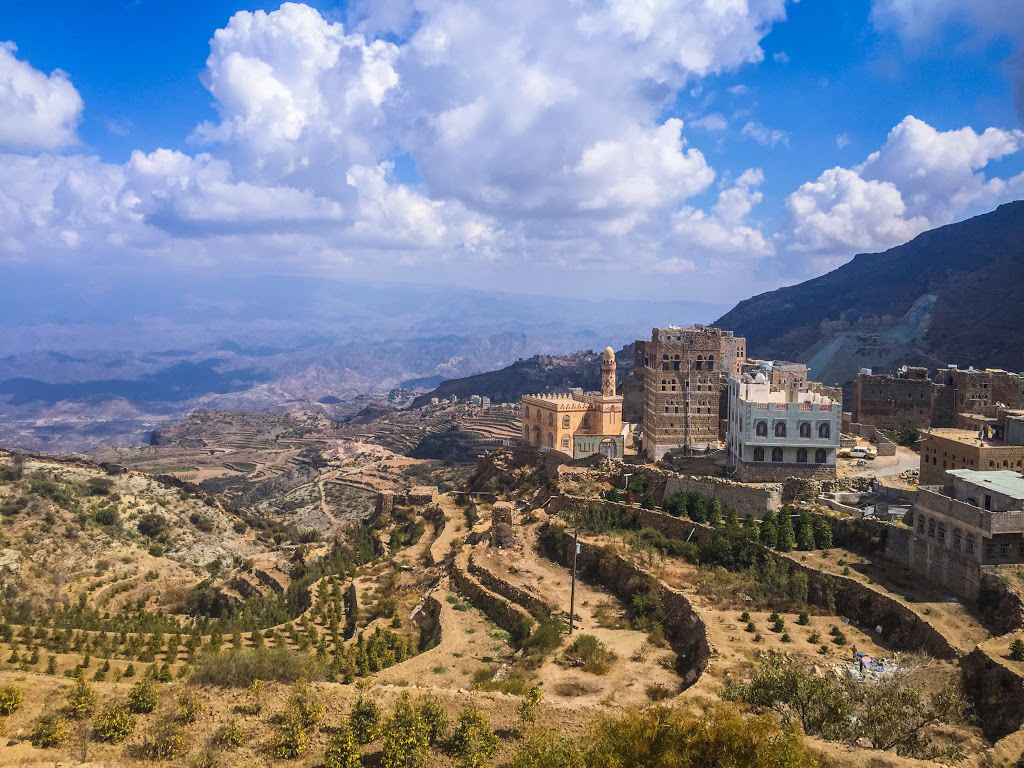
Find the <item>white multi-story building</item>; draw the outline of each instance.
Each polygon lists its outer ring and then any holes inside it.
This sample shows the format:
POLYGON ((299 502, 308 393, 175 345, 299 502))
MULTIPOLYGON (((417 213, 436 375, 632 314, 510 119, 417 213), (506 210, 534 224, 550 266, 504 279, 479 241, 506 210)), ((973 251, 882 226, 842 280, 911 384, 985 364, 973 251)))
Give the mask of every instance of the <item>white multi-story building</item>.
POLYGON ((840 438, 842 403, 819 392, 801 388, 774 389, 762 372, 755 375, 744 374, 742 379, 731 378, 728 383, 729 413, 727 432, 727 452, 739 480, 751 482, 774 482, 790 477, 834 478, 840 438))

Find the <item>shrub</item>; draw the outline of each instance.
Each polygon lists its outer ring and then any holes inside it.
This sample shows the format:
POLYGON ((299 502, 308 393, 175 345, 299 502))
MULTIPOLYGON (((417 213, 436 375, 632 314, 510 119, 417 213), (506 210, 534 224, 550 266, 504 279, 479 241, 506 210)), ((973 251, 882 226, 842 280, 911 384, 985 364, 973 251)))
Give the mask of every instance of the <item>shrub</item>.
POLYGON ((299 756, 305 751, 306 743, 306 734, 299 716, 294 712, 288 712, 279 725, 270 745, 272 754, 276 757, 283 759, 293 759, 299 756))
POLYGON ((86 681, 83 676, 79 675, 74 685, 67 695, 65 711, 68 717, 78 720, 84 719, 92 715, 96 708, 96 695, 86 681))
POLYGON ((189 690, 182 690, 177 697, 178 713, 179 718, 182 722, 189 723, 194 723, 203 710, 204 706, 197 694, 193 691, 189 690))
POLYGON ((805 626, 809 624, 809 614, 806 612, 801 612, 798 617, 797 624, 800 625, 805 626))
POLYGON ((757 631, 756 626, 753 621, 748 621, 745 627, 745 631, 749 633, 753 633, 757 631))
POLYGON ((429 734, 427 726, 418 710, 411 703, 406 693, 400 700, 386 727, 381 756, 381 768, 419 768, 425 765, 429 748, 429 734))
POLYGON ((96 741, 111 743, 119 743, 130 735, 135 725, 135 720, 126 704, 112 704, 105 707, 96 718, 93 727, 93 737, 96 741))
POLYGON ((784 621, 780 618, 776 618, 773 622, 770 628, 775 633, 782 632, 784 628, 784 621))
POLYGON ((569 738, 557 732, 540 729, 530 734, 520 746, 510 764, 510 768, 588 768, 583 750, 569 738))
POLYGON ((18 688, 11 686, 0 689, 0 716, 9 716, 21 706, 23 699, 23 694, 18 688))
POLYGON ((524 696, 519 708, 520 730, 525 731, 528 727, 533 725, 537 720, 544 695, 543 691, 536 685, 530 688, 524 696))
POLYGON ((262 680, 257 678, 251 681, 247 690, 247 696, 249 703, 249 711, 253 714, 258 715, 262 712, 264 701, 264 684, 262 680))
POLYGON ((488 760, 497 753, 499 742, 484 714, 479 709, 467 708, 459 716, 451 741, 452 751, 463 768, 481 768, 486 765, 488 760))
POLYGON ((325 665, 314 656, 282 647, 256 649, 238 649, 214 655, 205 655, 198 661, 192 676, 193 682, 230 687, 247 687, 255 680, 295 683, 300 679, 313 680, 323 679, 326 672, 325 665))
POLYGON ((568 650, 568 653, 577 656, 582 663, 583 669, 588 672, 600 675, 608 672, 616 658, 615 654, 607 648, 605 644, 592 635, 584 634, 578 636, 568 650))
POLYGON ((130 690, 127 697, 128 705, 131 712, 139 714, 151 713, 155 710, 158 702, 158 696, 156 688, 151 680, 145 679, 136 683, 130 690))
POLYGON ((304 681, 299 681, 294 686, 289 699, 289 709, 297 715, 304 729, 315 729, 322 720, 325 710, 324 706, 317 696, 315 691, 304 681))
POLYGON ((329 741, 324 754, 323 764, 324 768, 361 768, 362 764, 360 748, 356 740, 348 729, 343 728, 335 732, 329 741))
POLYGON ((664 766, 732 766, 736 768, 812 768, 817 762, 803 744, 796 728, 781 726, 772 716, 745 717, 735 705, 719 703, 697 718, 682 710, 661 707, 606 717, 599 721, 587 737, 586 765, 646 768, 660 768, 664 766))
POLYGON ((780 638, 780 641, 784 643, 788 643, 792 641, 791 636, 787 633, 783 633, 780 638))
POLYGON ((1010 659, 1016 661, 1024 661, 1024 640, 1017 638, 1011 643, 1010 650, 1010 659))
POLYGON ((420 703, 419 707, 420 713, 428 729, 430 741, 435 744, 444 739, 448 728, 448 718, 446 712, 439 702, 433 699, 428 699, 420 703))
POLYGON ((169 720, 162 720, 155 725, 142 745, 141 750, 143 755, 152 760, 168 760, 183 755, 186 749, 185 738, 178 725, 169 720))
POLYGON ((540 622, 529 636, 521 644, 524 654, 537 658, 542 658, 555 650, 561 645, 563 632, 565 627, 564 623, 559 617, 549 617, 540 622))
POLYGON ((42 749, 57 747, 63 742, 67 735, 66 721, 57 714, 43 715, 35 722, 29 736, 29 741, 34 747, 42 749))
POLYGON ((381 714, 378 706, 375 701, 360 696, 349 715, 349 727, 353 735, 360 744, 367 744, 377 739, 381 734, 381 714))
POLYGON ((243 733, 236 722, 233 720, 225 724, 217 733, 214 738, 214 744, 221 748, 231 750, 238 748, 243 743, 244 739, 243 733))

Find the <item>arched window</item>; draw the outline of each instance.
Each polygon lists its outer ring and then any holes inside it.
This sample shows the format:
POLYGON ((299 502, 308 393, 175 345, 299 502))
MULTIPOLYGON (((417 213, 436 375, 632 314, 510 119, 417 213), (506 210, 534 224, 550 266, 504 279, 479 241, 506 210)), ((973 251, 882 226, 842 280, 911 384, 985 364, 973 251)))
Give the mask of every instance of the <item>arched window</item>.
POLYGON ((954 528, 953 533, 953 538, 952 543, 954 548, 959 550, 962 546, 962 531, 958 528, 954 528))
POLYGON ((786 437, 786 424, 783 422, 779 422, 775 424, 774 431, 776 437, 786 437))
POLYGON ((570 439, 568 435, 564 435, 561 440, 561 447, 564 449, 569 449, 570 445, 570 439))
POLYGON ((802 438, 811 438, 811 424, 808 422, 802 422, 799 427, 799 436, 802 438))
POLYGON ((523 417, 524 419, 528 419, 530 414, 529 407, 524 405, 523 410, 523 417))
POLYGON ((818 428, 818 438, 830 438, 830 424, 826 423, 821 423, 818 428))
POLYGON ((925 533, 925 527, 926 521, 924 515, 919 515, 917 519, 917 529, 918 533, 923 534, 925 533))
POLYGON ((564 415, 562 419, 562 429, 570 429, 570 418, 568 415, 564 415))
POLYGON ((582 427, 585 428, 589 428, 590 426, 590 417, 589 413, 584 415, 582 422, 582 427))
POLYGON ((815 453, 815 464, 825 464, 827 459, 827 453, 825 449, 818 448, 815 453))
POLYGON ((975 550, 975 538, 973 534, 967 534, 966 538, 965 547, 965 554, 973 554, 975 550))
POLYGON ((530 429, 528 425, 524 425, 523 430, 523 439, 528 442, 530 437, 530 429))
POLYGON ((552 428, 555 424, 555 418, 553 413, 549 413, 548 416, 548 426, 552 428))
POLYGON ((938 541, 944 542, 946 538, 946 528, 945 524, 940 522, 937 526, 937 537, 938 541))
POLYGON ((662 379, 661 384, 661 391, 663 392, 667 391, 667 383, 668 385, 667 379, 662 379))
POLYGON ((768 428, 767 423, 763 421, 756 422, 755 432, 757 437, 766 437, 768 433, 768 428))
POLYGON ((534 426, 533 431, 533 445, 539 448, 542 444, 542 439, 540 427, 534 426))
POLYGON ((547 436, 547 445, 550 449, 554 447, 554 434, 550 431, 547 436))
POLYGON ((928 519, 928 538, 935 538, 936 534, 936 524, 934 519, 928 519))
POLYGON ((754 461, 759 462, 764 462, 764 448, 760 447, 756 447, 754 450, 754 461))
POLYGON ((709 355, 707 363, 707 371, 713 371, 715 363, 714 362, 714 355, 709 355))
POLYGON ((808 452, 806 448, 798 448, 796 455, 796 461, 799 463, 807 463, 808 459, 808 452))
POLYGON ((780 447, 776 447, 772 449, 772 462, 778 463, 783 461, 783 449, 780 447))

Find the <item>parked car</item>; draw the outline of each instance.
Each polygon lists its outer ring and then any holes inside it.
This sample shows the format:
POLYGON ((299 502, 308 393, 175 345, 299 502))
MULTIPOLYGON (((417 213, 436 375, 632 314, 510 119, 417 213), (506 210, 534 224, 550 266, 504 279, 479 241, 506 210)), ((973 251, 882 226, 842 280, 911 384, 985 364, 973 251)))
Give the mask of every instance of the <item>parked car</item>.
POLYGON ((872 460, 876 458, 878 452, 876 446, 867 446, 866 449, 865 458, 872 460))
POLYGON ((866 458, 868 452, 866 447, 862 446, 856 446, 849 450, 849 458, 854 459, 861 459, 866 458))

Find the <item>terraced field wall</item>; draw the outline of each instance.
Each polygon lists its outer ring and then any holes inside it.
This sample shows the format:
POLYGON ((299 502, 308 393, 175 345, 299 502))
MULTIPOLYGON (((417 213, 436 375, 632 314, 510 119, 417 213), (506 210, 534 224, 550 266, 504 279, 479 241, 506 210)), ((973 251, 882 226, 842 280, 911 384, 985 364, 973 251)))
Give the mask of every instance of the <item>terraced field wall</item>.
POLYGON ((987 739, 995 741, 1021 728, 1024 724, 1024 678, 1019 673, 978 647, 961 659, 962 684, 966 696, 973 706, 981 728, 987 739))
MULTIPOLYGON (((707 667, 711 651, 704 622, 694 610, 685 594, 669 587, 652 574, 617 553, 580 539, 576 565, 580 572, 627 602, 638 589, 652 586, 659 591, 665 618, 662 624, 666 635, 677 655, 677 671, 686 686, 693 685, 707 667)), ((573 536, 567 531, 562 531, 558 544, 545 553, 563 565, 571 567, 573 536)), ((545 528, 541 539, 548 539, 550 533, 557 529, 545 528)))

